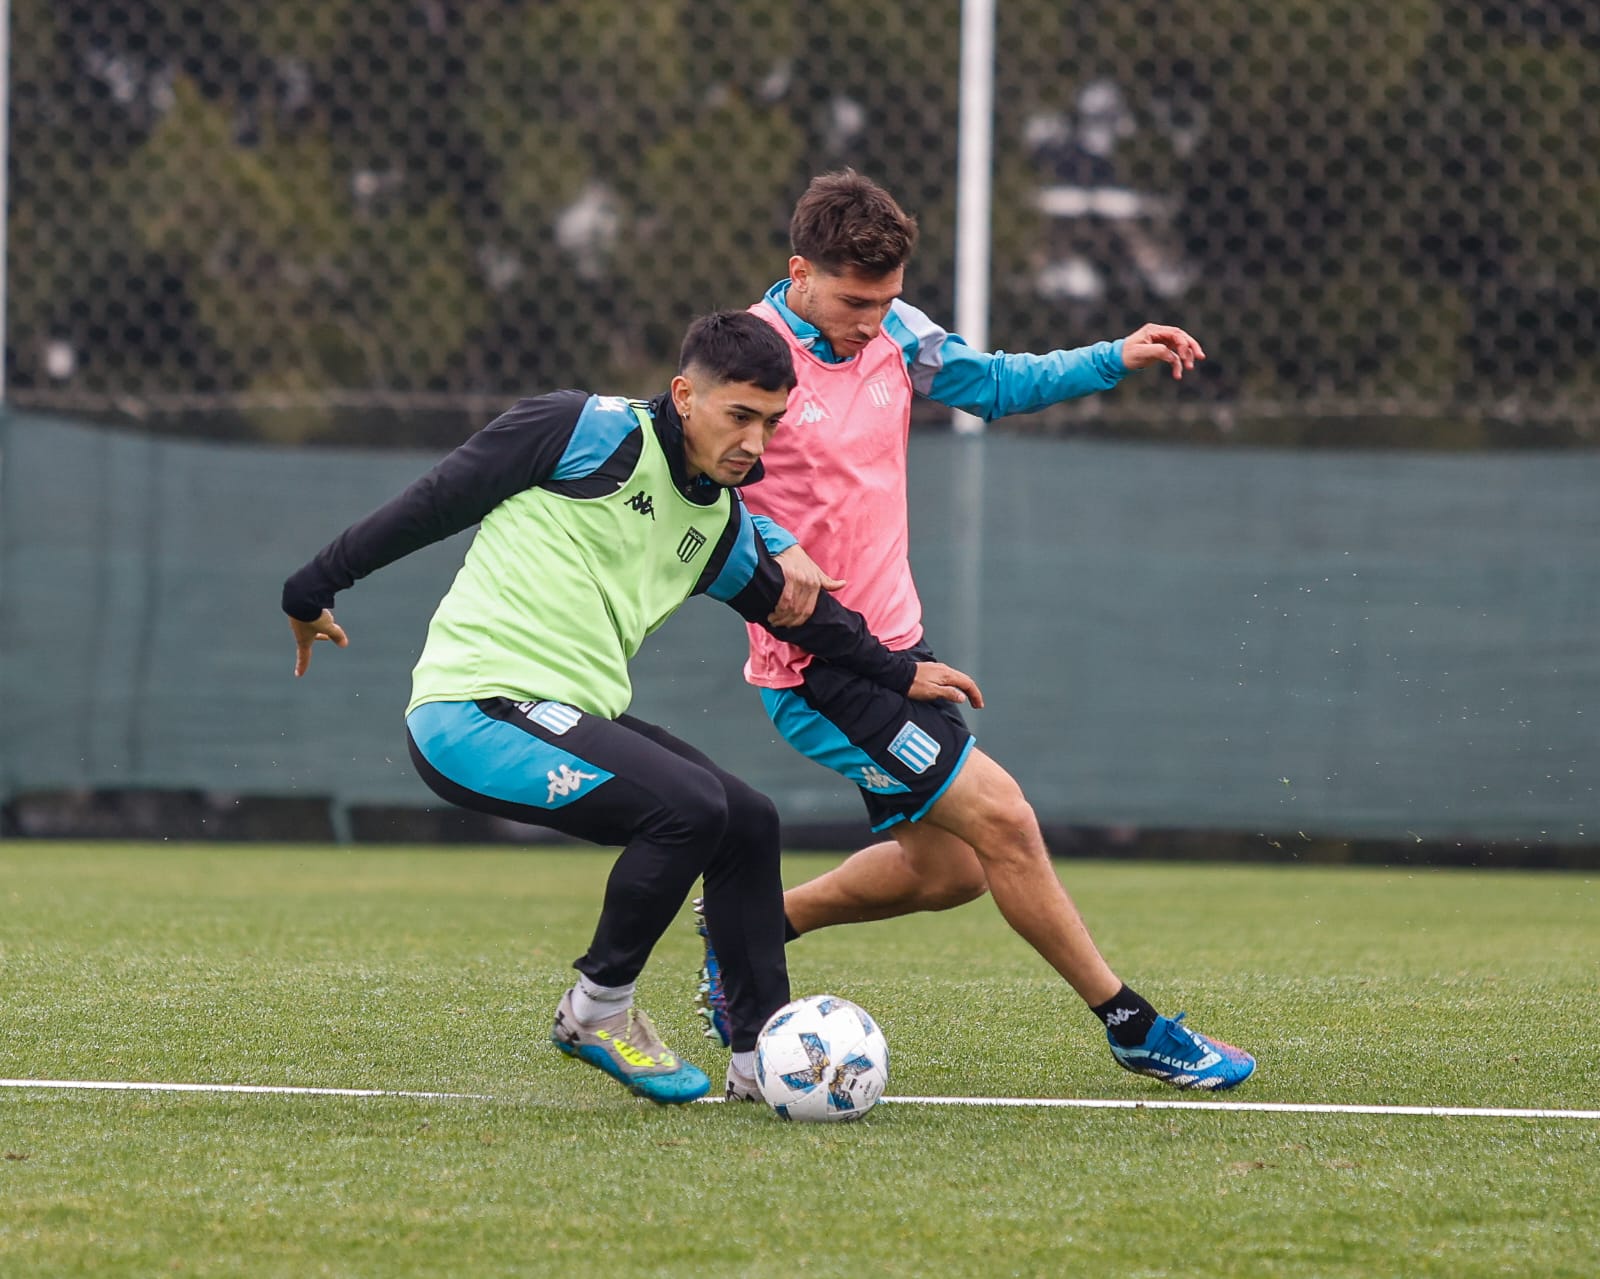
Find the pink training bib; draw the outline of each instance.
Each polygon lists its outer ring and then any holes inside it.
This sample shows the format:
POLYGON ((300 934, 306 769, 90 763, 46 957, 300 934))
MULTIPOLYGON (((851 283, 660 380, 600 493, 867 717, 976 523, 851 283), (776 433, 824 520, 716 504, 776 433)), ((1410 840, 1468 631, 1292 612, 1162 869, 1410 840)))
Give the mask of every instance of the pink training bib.
MULTIPOLYGON (((901 347, 883 330, 855 358, 841 364, 826 364, 801 344, 780 314, 765 300, 749 309, 770 323, 790 346, 798 378, 782 423, 764 453, 765 478, 741 490, 749 509, 786 527, 824 572, 848 582, 835 598, 863 615, 871 631, 892 651, 916 645, 922 636, 921 607, 909 567, 906 458, 913 392, 901 347)), ((812 655, 752 625, 745 678, 754 685, 776 688, 797 686, 812 655)))

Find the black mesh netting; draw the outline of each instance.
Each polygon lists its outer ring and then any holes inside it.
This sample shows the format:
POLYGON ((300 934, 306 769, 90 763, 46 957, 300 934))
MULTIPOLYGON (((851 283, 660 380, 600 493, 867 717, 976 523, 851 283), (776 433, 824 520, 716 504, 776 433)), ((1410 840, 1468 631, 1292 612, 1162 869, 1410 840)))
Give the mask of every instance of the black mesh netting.
MULTIPOLYGON (((885 182, 923 222, 907 297, 950 322, 960 3, 887 0, 285 0, 275 4, 13 0, 8 380, 17 401, 38 406, 295 404, 328 410, 247 416, 251 434, 315 440, 339 407, 373 396, 441 405, 566 385, 648 391, 667 368, 687 316, 752 300, 784 269, 787 211, 810 173, 847 162, 885 182)), ((1176 392, 1152 377, 1119 391, 1119 402, 1210 405, 1455 406, 1546 415, 1591 403, 1600 371, 1600 7, 1587 0, 999 0, 992 345, 1031 350, 1119 335, 1146 318, 1168 318, 1202 335, 1214 358, 1176 392)))

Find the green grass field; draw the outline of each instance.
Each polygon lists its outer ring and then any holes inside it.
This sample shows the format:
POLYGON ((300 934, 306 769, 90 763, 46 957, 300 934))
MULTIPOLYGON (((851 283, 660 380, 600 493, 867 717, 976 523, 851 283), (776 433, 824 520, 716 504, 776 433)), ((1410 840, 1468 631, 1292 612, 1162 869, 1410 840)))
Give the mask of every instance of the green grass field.
MULTIPOLYGON (((246 1083, 489 1093, 488 1101, 0 1090, 0 1275, 1001 1275, 1592 1276, 1600 1270, 1600 1121, 1166 1111, 990 1110, 885 1104, 854 1126, 785 1125, 758 1106, 654 1108, 548 1047, 548 1019, 591 930, 609 858, 599 853, 31 844, 0 844, 0 1078, 246 1083)), ((1068 863, 1060 868, 1115 967, 1159 1006, 1258 1054, 1259 1075, 1230 1100, 1600 1108, 1600 889, 1595 876, 1068 863)), ((790 948, 794 990, 854 997, 883 1022, 894 1054, 890 1095, 1176 1098, 1180 1095, 1114 1068, 1097 1025, 983 901, 951 913, 819 933, 790 948)), ((720 1079, 724 1058, 695 1037, 689 1004, 698 943, 680 922, 646 971, 640 999, 678 1049, 720 1079)), ((813 875, 829 859, 791 856, 792 879, 813 875)))

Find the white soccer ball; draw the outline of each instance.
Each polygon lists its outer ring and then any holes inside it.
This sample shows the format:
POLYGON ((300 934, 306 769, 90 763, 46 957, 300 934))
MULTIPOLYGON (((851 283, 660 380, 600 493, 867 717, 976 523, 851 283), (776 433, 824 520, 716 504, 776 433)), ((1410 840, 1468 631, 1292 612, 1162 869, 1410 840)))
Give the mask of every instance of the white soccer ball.
POLYGON ((889 1054, 885 1037, 873 1018, 850 1000, 827 994, 798 999, 777 1010, 762 1028, 756 1048, 756 1080, 763 1097, 782 1119, 802 1121, 856 1120, 876 1104, 889 1080, 889 1054))

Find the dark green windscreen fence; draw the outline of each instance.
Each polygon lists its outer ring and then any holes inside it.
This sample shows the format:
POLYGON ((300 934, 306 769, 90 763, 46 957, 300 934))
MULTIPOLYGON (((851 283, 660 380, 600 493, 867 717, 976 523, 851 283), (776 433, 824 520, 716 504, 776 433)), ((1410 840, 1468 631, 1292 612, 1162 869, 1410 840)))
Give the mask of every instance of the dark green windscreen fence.
MULTIPOLYGON (((934 643, 980 676, 993 703, 974 723, 1049 822, 1236 831, 1596 843, 1600 663, 1600 408, 1600 5, 1591 0, 1171 0, 1159 8, 1110 0, 999 0, 996 9, 989 343, 1014 351, 1071 347, 1162 320, 1191 330, 1211 357, 1179 383, 1154 375, 1002 426, 979 446, 917 430, 913 543, 934 643), (1029 437, 1039 430, 1151 441, 1134 446, 1029 437)), ((428 802, 405 760, 400 722, 409 667, 460 547, 435 548, 352 593, 339 612, 356 638, 295 684, 277 587, 293 565, 515 397, 569 385, 638 393, 663 386, 691 315, 750 304, 785 268, 792 203, 813 174, 848 164, 888 186, 921 223, 905 300, 952 324, 962 49, 960 0, 458 0, 304 0, 67 4, 11 0, 4 365, 6 404, 0 532, 0 798, 79 788, 201 788, 213 794, 330 797, 336 806, 428 802), (66 415, 130 421, 124 435, 71 424, 66 415)), ((738 766, 799 821, 859 820, 853 794, 773 741, 754 694, 737 679, 742 631, 725 609, 695 603, 640 658, 638 708, 738 766)))
MULTIPOLYGON (((1015 772, 1047 823, 1359 836, 1594 842, 1600 824, 1600 454, 1555 452, 1439 455, 1123 445, 994 434, 981 441, 918 433, 912 443, 914 557, 935 648, 979 677, 991 707, 972 716, 983 746, 1015 772)), ((10 416, 0 429, 0 797, 67 788, 191 788, 243 795, 326 796, 339 805, 432 802, 406 761, 401 716, 426 621, 465 547, 465 536, 394 565, 341 598, 351 649, 318 648, 310 675, 297 682, 277 594, 283 577, 339 529, 395 492, 432 462, 421 453, 310 452, 166 440, 33 416, 10 416)), ((636 664, 636 713, 668 725, 772 794, 789 821, 854 819, 859 805, 851 789, 778 743, 739 672, 743 627, 724 606, 696 600, 656 635, 636 664)))

